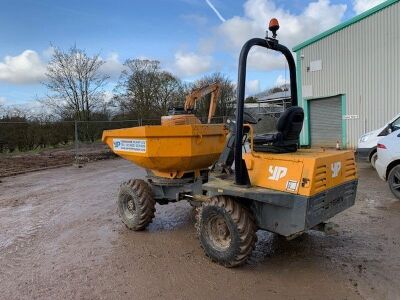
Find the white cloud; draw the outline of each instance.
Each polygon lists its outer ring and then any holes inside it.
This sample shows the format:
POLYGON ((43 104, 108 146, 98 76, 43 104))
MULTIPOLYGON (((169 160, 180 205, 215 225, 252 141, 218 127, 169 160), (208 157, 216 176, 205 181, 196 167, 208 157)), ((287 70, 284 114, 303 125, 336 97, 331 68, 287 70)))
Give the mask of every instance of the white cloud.
POLYGON ((199 55, 195 53, 191 52, 185 53, 180 51, 175 54, 175 68, 180 75, 187 76, 194 76, 205 72, 211 69, 212 62, 212 57, 207 55, 199 55))
MULTIPOLYGON (((36 84, 46 79, 45 77, 47 62, 51 57, 54 52, 54 48, 49 47, 40 54, 33 50, 24 50, 21 54, 14 56, 8 56, 4 57, 3 61, 0 61, 0 82, 3 82, 22 85, 25 84, 36 84)), ((99 58, 105 62, 101 69, 103 73, 110 75, 113 78, 118 78, 121 72, 124 68, 123 64, 120 61, 117 53, 112 53, 105 59, 99 58)))
MULTIPOLYGON (((237 54, 244 43, 249 39, 255 37, 264 37, 268 21, 274 17, 278 19, 281 27, 278 33, 278 38, 280 42, 290 48, 303 41, 311 37, 340 23, 347 8, 345 4, 333 4, 328 0, 319 0, 308 4, 300 14, 294 14, 277 5, 275 0, 247 0, 244 6, 244 16, 235 16, 227 20, 216 29, 225 47, 237 54)), ((263 70, 270 70, 279 68, 283 68, 284 61, 279 59, 275 53, 262 49, 253 51, 253 58, 249 57, 249 67, 254 69, 263 70)))
POLYGON ((40 103, 35 101, 30 101, 32 102, 17 103, 19 104, 13 103, 11 103, 6 106, 1 110, 0 111, 0 116, 2 115, 15 116, 24 116, 28 118, 28 119, 46 116, 50 116, 50 112, 49 108, 40 103))
POLYGON ((112 78, 118 78, 121 73, 125 68, 119 59, 119 55, 116 52, 112 53, 103 61, 106 62, 102 65, 101 70, 103 73, 108 75, 112 78))
MULTIPOLYGON (((220 35, 223 39, 227 48, 236 49, 242 46, 245 41, 252 37, 256 37, 256 30, 252 21, 245 19, 241 17, 236 17, 229 19, 225 22, 219 26, 218 31, 220 35)), ((261 23, 264 24, 265 22, 261 23)))
POLYGON ((358 14, 359 14, 375 6, 380 4, 386 0, 353 0, 353 10, 358 14))
POLYGON ((248 65, 251 69, 260 71, 267 70, 275 70, 284 69, 286 62, 285 58, 281 55, 277 53, 270 51, 266 51, 266 49, 260 48, 254 48, 249 52, 248 59, 248 65))
POLYGON ((42 52, 42 56, 47 60, 48 60, 52 57, 55 52, 55 48, 52 46, 49 47, 42 52))
POLYGON ((1 97, 0 95, 0 106, 5 104, 7 101, 5 97, 1 97))
POLYGON ((16 56, 6 56, 2 62, 0 62, 0 80, 9 83, 20 84, 24 84, 37 83, 45 78, 46 64, 42 60, 38 54, 38 53, 32 50, 26 50, 20 54, 16 56))
POLYGON ((253 95, 259 92, 260 90, 260 81, 258 80, 248 80, 246 86, 246 94, 253 95))
POLYGON ((114 93, 111 91, 105 91, 104 93, 104 97, 103 99, 104 103, 108 103, 111 102, 114 96, 114 93))
POLYGON ((279 75, 276 80, 275 84, 278 86, 284 85, 285 84, 289 84, 290 82, 289 78, 284 79, 286 78, 282 75, 279 75))
POLYGON ((211 37, 207 38, 200 38, 198 44, 199 44, 198 49, 199 47, 199 52, 203 54, 208 54, 212 53, 215 49, 215 47, 218 42, 214 37, 211 37))

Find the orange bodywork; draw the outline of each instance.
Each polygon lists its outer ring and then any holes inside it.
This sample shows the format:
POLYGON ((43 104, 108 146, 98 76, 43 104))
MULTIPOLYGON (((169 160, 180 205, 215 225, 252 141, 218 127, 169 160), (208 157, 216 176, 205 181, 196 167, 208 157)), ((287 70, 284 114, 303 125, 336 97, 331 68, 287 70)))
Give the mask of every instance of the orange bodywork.
POLYGON ((132 162, 137 165, 150 170, 157 176, 167 178, 180 178, 187 172, 194 172, 199 175, 200 170, 206 169, 212 165, 219 157, 225 145, 227 132, 223 124, 194 124, 190 125, 152 126, 146 126, 104 131, 102 139, 116 154, 132 162))
POLYGON ((311 196, 349 181, 357 179, 357 174, 354 155, 354 151, 344 151, 317 149, 303 149, 294 153, 278 154, 255 152, 249 151, 243 155, 248 171, 250 181, 252 185, 286 192, 306 196, 311 196))

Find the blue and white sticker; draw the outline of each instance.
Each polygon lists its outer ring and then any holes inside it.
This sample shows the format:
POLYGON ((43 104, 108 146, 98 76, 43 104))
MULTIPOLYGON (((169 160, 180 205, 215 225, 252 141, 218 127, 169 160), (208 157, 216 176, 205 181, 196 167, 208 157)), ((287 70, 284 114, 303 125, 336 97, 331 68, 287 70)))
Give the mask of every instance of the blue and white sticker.
POLYGON ((113 139, 113 149, 116 151, 134 152, 141 153, 145 153, 146 151, 146 140, 134 139, 113 139))
POLYGON ((288 180, 286 186, 286 190, 293 192, 296 192, 298 187, 298 181, 292 180, 288 180))

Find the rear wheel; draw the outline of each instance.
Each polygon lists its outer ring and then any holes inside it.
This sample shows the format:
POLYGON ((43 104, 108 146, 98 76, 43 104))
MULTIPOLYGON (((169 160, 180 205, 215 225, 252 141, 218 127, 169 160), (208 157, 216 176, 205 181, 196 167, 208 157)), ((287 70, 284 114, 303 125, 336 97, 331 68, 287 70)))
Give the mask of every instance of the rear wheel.
POLYGON ((370 162, 373 168, 375 169, 376 160, 378 159, 378 155, 377 152, 374 152, 371 157, 370 160, 370 162))
POLYGON ((207 255, 211 260, 227 267, 233 267, 241 265, 247 260, 254 248, 257 239, 256 232, 256 227, 252 213, 245 207, 232 198, 224 196, 212 197, 209 202, 205 202, 200 209, 197 219, 197 229, 201 245, 207 255))
POLYGON ((144 180, 134 179, 120 185, 120 191, 118 197, 118 205, 119 213, 124 223, 129 229, 137 231, 145 229, 154 217, 155 207, 155 201, 150 187, 144 180))
POLYGON ((396 165, 398 166, 393 167, 389 173, 388 178, 388 183, 391 190, 394 195, 399 199, 400 199, 400 165, 396 165))

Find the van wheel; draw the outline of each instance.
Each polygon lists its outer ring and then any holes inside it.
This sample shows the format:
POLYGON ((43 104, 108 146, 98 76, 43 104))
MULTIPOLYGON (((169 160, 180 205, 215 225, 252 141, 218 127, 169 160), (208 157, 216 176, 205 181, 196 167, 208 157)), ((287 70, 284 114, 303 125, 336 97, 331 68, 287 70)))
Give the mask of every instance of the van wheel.
POLYGON ((375 153, 371 156, 370 162, 373 168, 375 169, 376 159, 377 161, 378 156, 377 152, 373 152, 375 153))
POLYGON ((400 165, 396 165, 398 166, 393 167, 390 172, 388 178, 388 183, 391 190, 395 197, 398 197, 396 198, 400 199, 400 165))
POLYGON ((196 226, 198 233, 201 245, 205 253, 211 260, 220 264, 226 267, 233 267, 241 265, 247 260, 254 248, 257 239, 256 232, 256 227, 253 215, 248 209, 230 197, 222 196, 217 196, 210 199, 210 201, 203 203, 197 216, 197 222, 196 226))

